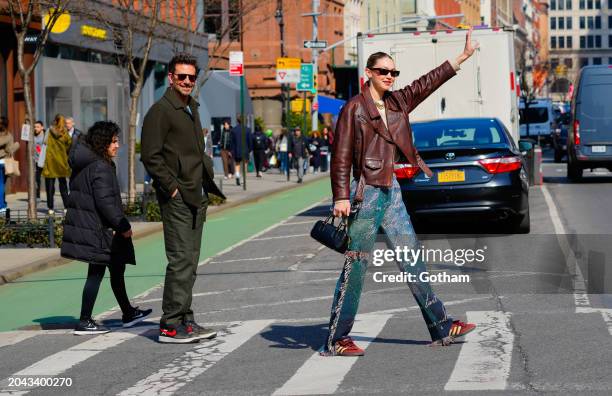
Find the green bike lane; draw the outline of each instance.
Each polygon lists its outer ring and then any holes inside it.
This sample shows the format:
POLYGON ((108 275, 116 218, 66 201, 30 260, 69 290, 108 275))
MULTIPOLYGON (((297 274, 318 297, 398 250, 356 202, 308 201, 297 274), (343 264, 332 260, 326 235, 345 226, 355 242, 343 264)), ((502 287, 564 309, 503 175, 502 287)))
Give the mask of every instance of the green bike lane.
MULTIPOLYGON (((0 312, 3 319, 0 323, 0 331, 14 330, 28 326, 56 323, 69 323, 77 320, 80 310, 82 289, 86 278, 87 268, 86 263, 74 261, 65 265, 32 274, 18 279, 11 283, 0 286, 0 312)), ((331 195, 329 178, 325 178, 292 189, 274 193, 255 202, 242 205, 209 215, 204 227, 200 260, 204 260, 217 254, 227 248, 279 222, 307 207, 331 195)), ((132 298, 163 282, 167 262, 164 249, 163 236, 160 232, 134 241, 138 265, 128 265, 125 276, 128 293, 132 298)), ((107 272, 106 277, 101 286, 94 310, 94 316, 117 306, 111 290, 107 272)))

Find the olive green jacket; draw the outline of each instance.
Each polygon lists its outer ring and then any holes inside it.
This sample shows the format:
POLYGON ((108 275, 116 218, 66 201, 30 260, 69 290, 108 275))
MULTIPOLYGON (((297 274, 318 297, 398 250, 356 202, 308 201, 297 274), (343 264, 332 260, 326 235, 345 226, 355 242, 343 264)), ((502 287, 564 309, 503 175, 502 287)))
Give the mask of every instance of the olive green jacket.
POLYGON ((153 179, 155 188, 167 198, 171 197, 174 191, 178 189, 184 201, 194 208, 199 208, 203 202, 203 191, 225 198, 214 182, 213 164, 212 159, 204 152, 204 141, 202 137, 202 129, 198 112, 199 103, 190 97, 187 106, 172 88, 168 88, 163 97, 150 108, 144 119, 141 138, 141 159, 147 171, 153 179))
POLYGON ((46 178, 66 178, 71 176, 71 170, 68 163, 68 153, 71 146, 72 140, 67 130, 57 132, 53 127, 48 129, 45 139, 46 147, 45 159, 42 176, 46 178))

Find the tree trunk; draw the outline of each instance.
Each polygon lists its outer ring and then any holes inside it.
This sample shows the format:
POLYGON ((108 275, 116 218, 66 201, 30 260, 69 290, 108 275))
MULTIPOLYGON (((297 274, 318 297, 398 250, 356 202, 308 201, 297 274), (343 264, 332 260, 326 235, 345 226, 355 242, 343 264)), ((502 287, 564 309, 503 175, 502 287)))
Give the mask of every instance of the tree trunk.
POLYGON ((27 151, 27 166, 28 188, 28 218, 31 220, 35 220, 37 215, 35 189, 35 172, 34 155, 35 145, 33 141, 34 127, 34 115, 31 95, 30 90, 30 75, 22 73, 22 76, 24 88, 24 98, 26 106, 26 116, 28 120, 30 128, 30 140, 26 143, 27 151))
POLYGON ((142 81, 137 81, 133 90, 130 96, 130 113, 129 120, 128 143, 128 202, 131 204, 135 202, 136 194, 136 186, 135 173, 136 159, 135 155, 138 106, 139 98, 141 94, 142 86, 142 81))

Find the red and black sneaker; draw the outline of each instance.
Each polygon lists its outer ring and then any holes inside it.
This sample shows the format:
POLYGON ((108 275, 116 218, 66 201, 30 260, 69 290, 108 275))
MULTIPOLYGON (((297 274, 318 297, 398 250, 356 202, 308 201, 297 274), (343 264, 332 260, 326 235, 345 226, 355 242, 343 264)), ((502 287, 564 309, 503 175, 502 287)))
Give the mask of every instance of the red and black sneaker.
POLYGON ((335 342, 334 346, 335 350, 335 355, 340 356, 364 356, 364 350, 356 345, 350 337, 345 337, 335 342))
POLYGON ((192 333, 187 332, 187 330, 184 325, 180 325, 175 327, 163 326, 160 327, 160 333, 158 339, 159 343, 171 343, 176 344, 195 343, 199 341, 199 338, 195 337, 192 333))
POLYGON ((454 320, 449 333, 449 336, 455 338, 459 337, 464 336, 472 331, 476 328, 476 324, 466 323, 459 320, 454 320))
POLYGON ((185 321, 184 324, 187 333, 191 334, 195 337, 199 339, 212 339, 217 336, 217 332, 213 329, 203 327, 198 324, 194 321, 185 321))

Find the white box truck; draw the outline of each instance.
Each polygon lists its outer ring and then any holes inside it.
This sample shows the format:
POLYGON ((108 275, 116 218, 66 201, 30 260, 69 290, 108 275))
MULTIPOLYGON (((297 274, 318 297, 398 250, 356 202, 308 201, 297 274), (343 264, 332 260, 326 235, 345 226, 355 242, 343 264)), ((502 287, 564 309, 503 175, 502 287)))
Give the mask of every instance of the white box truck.
MULTIPOLYGON (((458 74, 446 83, 413 111, 410 116, 412 121, 430 120, 444 118, 483 117, 493 117, 501 120, 517 143, 519 139, 519 119, 518 104, 520 92, 516 77, 514 51, 514 31, 509 29, 495 28, 473 29, 472 38, 480 43, 480 47, 472 57, 462 64, 458 74)), ((390 54, 401 73, 396 80, 394 90, 403 87, 447 60, 453 60, 460 54, 464 47, 467 30, 449 30, 445 31, 425 31, 373 34, 366 34, 358 36, 358 67, 361 87, 365 81, 365 65, 368 57, 373 53, 380 51, 390 54)))

